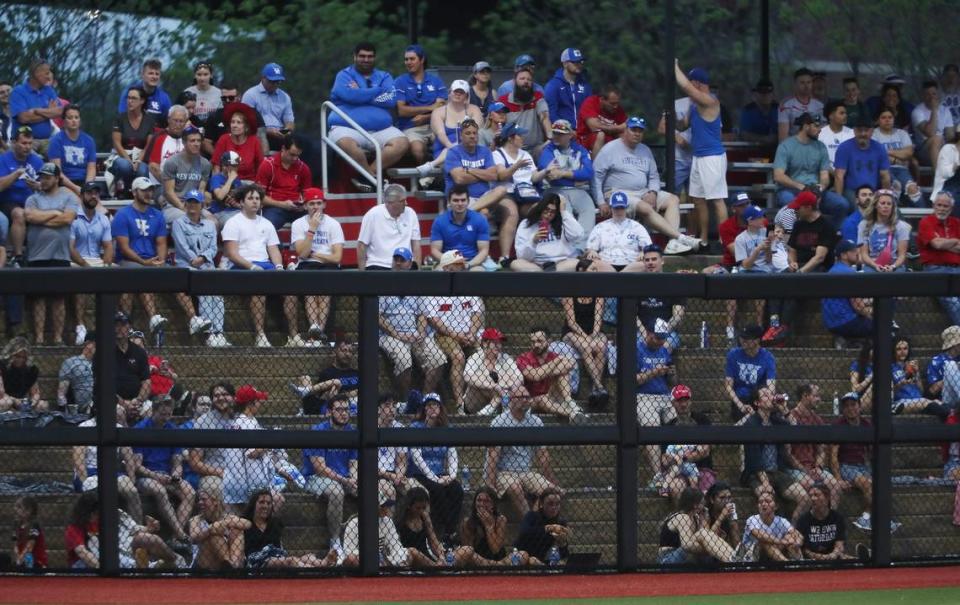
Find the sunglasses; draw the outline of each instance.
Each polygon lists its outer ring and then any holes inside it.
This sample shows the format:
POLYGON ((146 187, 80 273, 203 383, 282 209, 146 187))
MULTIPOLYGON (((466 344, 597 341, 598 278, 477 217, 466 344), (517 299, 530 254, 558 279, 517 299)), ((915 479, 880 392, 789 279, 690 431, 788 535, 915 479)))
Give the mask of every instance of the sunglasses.
POLYGON ((16 131, 17 134, 32 135, 33 133, 32 129, 30 126, 24 125, 23 126, 19 126, 16 131))
POLYGON ((231 102, 236 100, 238 97, 238 95, 221 95, 221 101, 225 103, 231 102))

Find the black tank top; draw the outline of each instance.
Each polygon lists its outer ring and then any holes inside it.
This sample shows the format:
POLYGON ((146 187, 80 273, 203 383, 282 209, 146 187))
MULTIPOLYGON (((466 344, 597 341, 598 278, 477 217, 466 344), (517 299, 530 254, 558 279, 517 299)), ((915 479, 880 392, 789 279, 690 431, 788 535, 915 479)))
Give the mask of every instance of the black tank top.
MULTIPOLYGON (((588 335, 594 333, 595 323, 595 319, 594 315, 596 298, 588 299, 588 302, 580 302, 580 298, 574 298, 573 303, 574 319, 576 324, 588 335)), ((566 325, 563 333, 567 333, 573 331, 566 325)))
POLYGON ((664 548, 678 548, 682 545, 678 531, 669 529, 669 523, 680 514, 684 514, 686 513, 676 512, 669 516, 663 523, 660 529, 659 547, 664 548))

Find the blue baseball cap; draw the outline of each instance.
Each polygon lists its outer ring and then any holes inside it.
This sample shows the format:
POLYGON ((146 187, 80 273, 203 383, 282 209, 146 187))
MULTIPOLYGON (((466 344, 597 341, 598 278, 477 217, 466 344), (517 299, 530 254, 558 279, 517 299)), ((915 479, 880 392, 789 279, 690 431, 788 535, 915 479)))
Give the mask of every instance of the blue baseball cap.
POLYGON ((744 220, 748 221, 751 220, 764 217, 764 211, 755 205, 751 205, 744 209, 742 216, 744 220))
POLYGON ((393 257, 401 257, 405 261, 413 261, 413 255, 412 251, 408 248, 404 247, 398 247, 393 252, 393 257))
POLYGON ((698 67, 694 67, 688 71, 687 78, 692 81, 696 81, 705 84, 709 85, 710 81, 708 73, 705 69, 698 67))
POLYGON ((503 127, 500 137, 504 140, 515 135, 523 135, 528 133, 528 130, 519 126, 515 123, 510 123, 503 127))
POLYGON ((183 202, 187 202, 191 201, 200 203, 204 203, 204 196, 202 192, 196 189, 191 189, 186 192, 181 198, 183 202))
POLYGON ((735 201, 734 199, 732 206, 737 206, 749 204, 751 200, 749 196, 746 192, 741 192, 737 194, 735 201))
POLYGON ((646 126, 645 118, 634 116, 628 119, 626 123, 627 128, 639 128, 645 130, 646 126))
POLYGON ((536 61, 531 55, 527 54, 522 54, 516 58, 514 64, 515 68, 517 68, 526 65, 536 65, 536 61))
POLYGON ((583 62, 585 59, 582 53, 579 49, 570 47, 564 50, 561 55, 561 62, 574 62, 576 63, 583 62))
POLYGON ((507 109, 504 103, 498 101, 491 103, 488 109, 488 113, 491 112, 502 112, 507 110, 507 109))
POLYGON ((261 75, 269 81, 284 81, 285 77, 283 67, 277 63, 268 63, 263 67, 261 75))
POLYGON ((609 203, 612 208, 627 208, 629 205, 629 201, 628 197, 626 193, 622 191, 616 191, 611 195, 609 203))
POLYGON ((851 240, 847 239, 842 240, 836 245, 835 252, 838 256, 843 253, 854 250, 858 248, 857 244, 851 240))

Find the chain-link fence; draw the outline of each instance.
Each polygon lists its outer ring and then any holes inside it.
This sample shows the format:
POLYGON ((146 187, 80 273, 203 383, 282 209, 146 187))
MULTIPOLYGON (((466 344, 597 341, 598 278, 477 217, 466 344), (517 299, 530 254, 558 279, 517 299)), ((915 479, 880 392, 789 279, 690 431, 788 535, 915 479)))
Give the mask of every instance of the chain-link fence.
POLYGON ((3 389, 0 437, 0 495, 15 546, 1 563, 8 572, 30 568, 198 574, 437 572, 488 570, 536 572, 549 567, 580 570, 804 564, 888 564, 892 561, 957 560, 957 443, 952 386, 960 340, 935 299, 956 287, 947 279, 925 276, 785 277, 674 275, 482 275, 426 273, 337 274, 335 282, 302 272, 253 273, 119 270, 111 272, 22 271, 23 280, 0 283, 3 295, 52 300, 62 291, 95 293, 77 322, 68 296, 65 324, 53 314, 40 334, 7 340, 1 363, 3 389), (838 337, 823 325, 823 298, 872 297, 875 325, 866 338, 838 337), (45 345, 67 334, 76 343, 45 345))

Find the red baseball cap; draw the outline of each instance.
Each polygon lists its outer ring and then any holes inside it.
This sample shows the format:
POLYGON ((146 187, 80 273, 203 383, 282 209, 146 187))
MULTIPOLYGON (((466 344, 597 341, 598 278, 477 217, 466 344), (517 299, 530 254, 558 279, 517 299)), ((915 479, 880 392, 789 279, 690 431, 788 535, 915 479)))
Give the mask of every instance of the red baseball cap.
POLYGON ((506 340, 506 338, 501 331, 495 328, 487 328, 483 330, 481 336, 481 340, 485 340, 501 342, 506 340))
POLYGON ((304 202, 316 200, 324 200, 325 196, 323 190, 319 188, 307 188, 303 190, 303 196, 304 202))
POLYGON ((251 385, 247 384, 239 387, 236 392, 235 397, 236 404, 247 404, 259 400, 266 400, 269 396, 267 392, 259 391, 251 385))
POLYGON ((788 206, 791 209, 796 210, 802 207, 807 206, 816 208, 818 204, 818 198, 812 191, 801 191, 788 206))
POLYGON ((688 399, 692 397, 692 394, 690 388, 683 384, 679 384, 672 388, 671 397, 673 400, 688 399))

